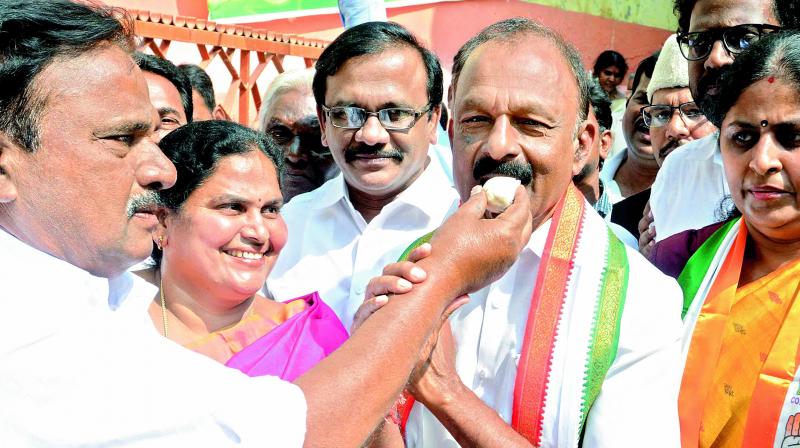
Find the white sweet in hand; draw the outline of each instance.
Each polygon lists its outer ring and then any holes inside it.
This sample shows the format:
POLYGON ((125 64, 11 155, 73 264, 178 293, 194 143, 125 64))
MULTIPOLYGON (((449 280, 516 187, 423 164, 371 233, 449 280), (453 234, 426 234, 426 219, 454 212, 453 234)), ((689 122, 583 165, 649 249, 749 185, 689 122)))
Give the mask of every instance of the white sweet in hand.
POLYGON ((516 189, 520 184, 520 180, 509 177, 492 177, 482 186, 487 197, 487 210, 496 214, 502 213, 506 208, 512 204, 515 195, 516 189))

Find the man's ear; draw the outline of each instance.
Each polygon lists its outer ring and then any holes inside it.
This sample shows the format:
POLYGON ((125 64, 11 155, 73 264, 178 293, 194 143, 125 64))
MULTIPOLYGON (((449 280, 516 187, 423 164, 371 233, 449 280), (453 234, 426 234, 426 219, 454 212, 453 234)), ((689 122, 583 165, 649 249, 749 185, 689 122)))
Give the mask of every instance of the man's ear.
POLYGON ((608 154, 612 147, 614 139, 613 134, 610 129, 609 131, 608 129, 601 132, 600 137, 600 142, 599 153, 600 159, 604 161, 607 158, 608 154))
POLYGON ((432 106, 429 118, 429 144, 436 144, 438 141, 438 134, 439 124, 441 112, 441 105, 437 105, 433 107, 432 106))
POLYGON ((25 150, 15 143, 4 132, 0 132, 0 204, 13 202, 17 197, 17 187, 14 178, 15 174, 17 174, 14 170, 15 166, 14 159, 23 155, 25 150))
POLYGON ((213 119, 220 120, 231 121, 230 116, 221 104, 217 104, 212 111, 211 115, 213 119))
POLYGON ((592 145, 599 137, 598 127, 593 123, 587 120, 584 120, 577 135, 575 152, 573 162, 572 175, 575 176, 580 173, 588 160, 592 145))
POLYGON ((327 125, 326 120, 327 116, 320 105, 317 105, 317 115, 320 127, 321 137, 321 142, 323 146, 327 147, 329 146, 327 141, 326 132, 326 127, 327 125))

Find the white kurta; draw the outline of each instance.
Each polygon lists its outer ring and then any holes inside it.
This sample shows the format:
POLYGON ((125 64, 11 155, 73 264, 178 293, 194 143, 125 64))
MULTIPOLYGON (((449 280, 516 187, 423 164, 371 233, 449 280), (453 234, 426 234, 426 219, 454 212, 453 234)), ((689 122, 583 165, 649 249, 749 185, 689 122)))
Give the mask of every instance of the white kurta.
POLYGON ((395 262, 410 243, 439 226, 457 203, 458 195, 438 163, 431 162, 419 178, 382 210, 371 222, 367 223, 350 202, 342 174, 330 180, 314 191, 297 196, 283 208, 282 213, 289 230, 288 241, 266 283, 266 294, 279 301, 286 301, 314 291, 334 310, 346 328, 350 328, 355 313, 363 301, 366 286, 371 279, 381 274, 385 265, 395 262))
POLYGON ((263 446, 298 447, 304 442, 306 406, 301 389, 274 377, 252 378, 184 348, 160 336, 146 310, 157 289, 127 272, 112 281, 94 276, 67 263, 36 250, 0 229, 0 404, 0 445, 10 447, 76 446, 190 447, 263 446))
MULTIPOLYGON (((583 447, 679 447, 677 399, 681 371, 675 368, 679 363, 682 295, 676 282, 661 273, 633 249, 626 247, 630 268, 628 288, 622 319, 617 355, 606 375, 601 391, 588 415, 583 447)), ((548 222, 535 231, 517 261, 501 279, 470 296, 470 302, 452 316, 450 320, 457 346, 456 369, 463 382, 507 422, 511 421, 514 387, 530 302, 550 224, 548 222)), ((580 436, 574 429, 580 409, 570 397, 579 396, 586 364, 585 349, 590 329, 582 324, 594 310, 594 300, 599 291, 583 289, 579 286, 567 300, 558 329, 544 415, 542 447, 576 447, 580 436)), ((455 440, 427 409, 418 403, 413 408, 406 431, 410 447, 457 447, 455 440)), ((603 268, 605 235, 585 235, 579 244, 587 244, 597 255, 578 260, 571 281, 581 285, 581 277, 600 278, 603 268)), ((603 220, 586 205, 587 219, 603 220)))
POLYGON ((660 169, 651 190, 650 204, 656 230, 656 242, 673 235, 691 229, 699 229, 724 219, 720 214, 720 205, 724 197, 730 193, 725 177, 721 154, 717 144, 718 135, 714 133, 701 139, 695 140, 678 148, 669 155, 660 169))
POLYGON ((624 199, 619 186, 615 179, 616 174, 618 170, 627 157, 627 151, 623 150, 607 158, 600 173, 600 178, 603 183, 605 191, 612 204, 614 204, 624 199))

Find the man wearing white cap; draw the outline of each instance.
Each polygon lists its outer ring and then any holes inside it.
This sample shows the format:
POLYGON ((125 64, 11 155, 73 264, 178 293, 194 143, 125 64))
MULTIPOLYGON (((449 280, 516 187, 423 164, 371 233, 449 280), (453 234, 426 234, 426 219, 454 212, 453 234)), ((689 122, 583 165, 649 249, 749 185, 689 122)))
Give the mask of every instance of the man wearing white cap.
MULTIPOLYGON (((663 165, 665 158, 675 149, 693 140, 701 138, 713 133, 717 129, 707 119, 695 102, 688 87, 688 67, 680 51, 675 35, 671 35, 665 42, 655 66, 651 80, 647 88, 648 105, 641 109, 642 118, 649 129, 654 156, 659 167, 663 165)), ((612 215, 612 221, 627 227, 624 223, 637 223, 641 219, 647 198, 642 195, 649 196, 651 191, 649 189, 621 201, 615 208, 616 213, 612 215), (627 216, 619 216, 622 212, 627 216)), ((642 248, 646 255, 651 240, 650 231, 645 229, 642 248)))
POLYGON ((647 90, 649 105, 642 109, 643 118, 650 131, 654 155, 660 167, 665 159, 674 149, 691 141, 711 134, 717 129, 706 117, 695 102, 688 87, 688 67, 681 55, 675 35, 671 35, 665 42, 654 70, 653 76, 647 90))

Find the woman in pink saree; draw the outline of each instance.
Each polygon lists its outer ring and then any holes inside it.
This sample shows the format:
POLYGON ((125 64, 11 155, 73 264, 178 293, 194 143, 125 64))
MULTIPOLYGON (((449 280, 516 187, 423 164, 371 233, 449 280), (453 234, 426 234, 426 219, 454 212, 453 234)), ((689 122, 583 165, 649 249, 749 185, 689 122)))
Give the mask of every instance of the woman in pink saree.
POLYGON ((156 328, 166 337, 184 346, 252 376, 273 375, 292 381, 340 346, 349 335, 333 311, 314 293, 283 303, 273 302, 258 294, 287 239, 287 228, 279 212, 282 205, 280 182, 282 159, 279 151, 266 136, 235 123, 222 121, 204 121, 189 124, 172 132, 160 142, 161 148, 177 167, 177 181, 174 187, 157 192, 163 207, 159 215, 159 225, 154 234, 156 245, 153 253, 154 267, 139 273, 160 288, 159 292, 150 305, 149 314, 156 328))

